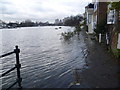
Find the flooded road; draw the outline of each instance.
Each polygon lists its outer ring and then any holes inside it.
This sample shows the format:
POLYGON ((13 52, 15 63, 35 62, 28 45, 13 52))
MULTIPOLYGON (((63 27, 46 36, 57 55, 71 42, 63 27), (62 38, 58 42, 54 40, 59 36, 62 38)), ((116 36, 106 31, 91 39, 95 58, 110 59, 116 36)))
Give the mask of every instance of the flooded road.
MULTIPOLYGON (((21 76, 23 80, 21 85, 25 88, 67 88, 74 80, 72 71, 79 68, 80 69, 84 68, 85 64, 85 61, 86 45, 84 41, 83 37, 80 33, 79 37, 76 35, 71 38, 71 39, 66 41, 62 38, 61 33, 64 32, 70 31, 74 31, 75 27, 68 27, 62 26, 62 28, 60 29, 54 29, 59 26, 47 26, 43 27, 28 27, 12 29, 0 29, 2 33, 2 45, 1 43, 2 51, 1 55, 2 54, 6 53, 13 50, 15 45, 18 45, 21 51, 20 54, 20 61, 22 66, 21 71, 21 76)), ((2 59, 2 69, 3 73, 10 68, 14 66, 15 62, 15 54, 10 56, 2 59)), ((16 80, 16 71, 13 71, 13 72, 9 74, 5 77, 2 79, 2 83, 3 87, 7 87, 16 80)), ((14 86, 17 87, 17 86, 18 85, 14 86)))

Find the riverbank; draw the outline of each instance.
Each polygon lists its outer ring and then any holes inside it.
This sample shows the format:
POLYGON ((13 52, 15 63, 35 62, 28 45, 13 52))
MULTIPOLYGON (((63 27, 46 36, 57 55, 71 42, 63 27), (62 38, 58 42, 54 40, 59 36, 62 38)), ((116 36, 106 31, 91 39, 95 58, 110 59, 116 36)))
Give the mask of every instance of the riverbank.
POLYGON ((79 80, 81 84, 82 85, 86 87, 93 88, 119 88, 120 86, 120 67, 116 59, 108 52, 104 46, 93 40, 91 40, 91 36, 86 34, 83 30, 82 32, 81 32, 85 40, 85 41, 87 48, 88 55, 86 57, 85 62, 86 60, 86 65, 87 69, 83 69, 82 72, 79 72, 80 80, 79 80))

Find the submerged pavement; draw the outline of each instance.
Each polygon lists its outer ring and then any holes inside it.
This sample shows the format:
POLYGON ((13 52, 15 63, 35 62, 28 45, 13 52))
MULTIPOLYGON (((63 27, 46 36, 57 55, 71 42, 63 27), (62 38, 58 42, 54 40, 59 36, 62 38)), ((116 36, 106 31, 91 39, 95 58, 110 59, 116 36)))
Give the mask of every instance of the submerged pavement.
MULTIPOLYGON (((87 55, 85 55, 86 60, 85 58, 86 63, 85 70, 84 68, 81 72, 81 70, 76 70, 79 75, 78 80, 76 81, 80 81, 80 86, 75 86, 75 88, 119 88, 120 86, 120 67, 118 63, 119 62, 116 62, 117 59, 113 57, 111 53, 109 53, 109 52, 105 47, 105 46, 101 44, 94 40, 91 40, 91 35, 87 35, 84 31, 81 32, 85 40, 84 40, 86 44, 87 48, 87 55)), ((73 87, 74 89, 74 86, 73 87)))

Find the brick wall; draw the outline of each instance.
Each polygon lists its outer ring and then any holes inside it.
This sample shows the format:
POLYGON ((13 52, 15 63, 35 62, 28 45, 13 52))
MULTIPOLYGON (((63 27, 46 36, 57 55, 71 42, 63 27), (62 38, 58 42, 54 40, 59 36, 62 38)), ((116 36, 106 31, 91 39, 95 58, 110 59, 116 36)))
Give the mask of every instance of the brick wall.
POLYGON ((107 23, 107 2, 99 2, 98 7, 98 19, 97 23, 100 24, 107 23))

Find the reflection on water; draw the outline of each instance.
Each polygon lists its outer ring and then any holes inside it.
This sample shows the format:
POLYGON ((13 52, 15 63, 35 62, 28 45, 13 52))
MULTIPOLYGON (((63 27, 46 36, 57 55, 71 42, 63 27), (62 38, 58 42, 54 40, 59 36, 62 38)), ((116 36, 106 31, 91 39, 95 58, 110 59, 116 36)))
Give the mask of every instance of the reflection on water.
MULTIPOLYGON (((84 55, 86 47, 84 41, 84 40, 81 34, 80 33, 79 38, 78 40, 78 36, 73 36, 70 40, 66 41, 63 41, 65 40, 61 38, 61 33, 64 32, 70 31, 74 31, 74 28, 72 27, 68 27, 62 26, 62 28, 60 29, 54 29, 58 26, 47 26, 43 27, 28 27, 13 29, 4 29, 6 30, 0 29, 1 32, 2 30, 2 52, 5 53, 9 51, 13 50, 15 45, 18 45, 21 51, 20 54, 20 61, 22 65, 21 71, 21 75, 23 79, 22 84, 23 87, 28 88, 36 87, 37 88, 52 88, 56 87, 57 88, 64 87, 68 87, 69 84, 74 81, 73 78, 72 74, 72 70, 78 68, 83 68, 83 67, 85 63, 84 58, 85 58, 84 55)), ((5 58, 2 59, 3 68, 3 72, 14 66, 15 60, 15 55, 12 55, 12 56, 5 58)), ((3 87, 6 87, 12 83, 16 79, 15 75, 17 74, 13 71, 13 72, 9 74, 4 78, 3 79, 3 87)), ((17 87, 17 86, 18 85, 14 86, 17 87)))

